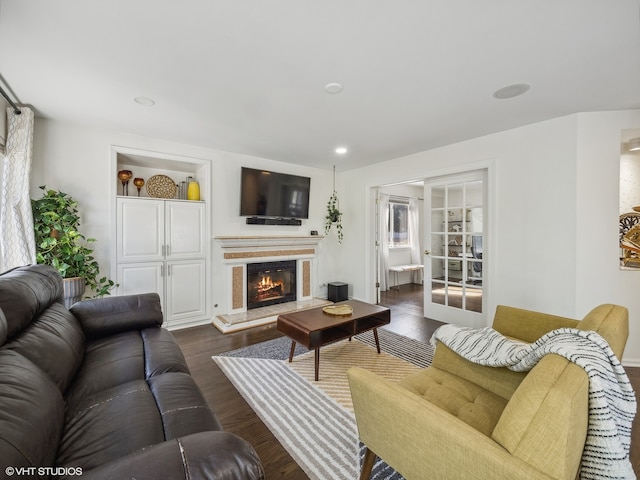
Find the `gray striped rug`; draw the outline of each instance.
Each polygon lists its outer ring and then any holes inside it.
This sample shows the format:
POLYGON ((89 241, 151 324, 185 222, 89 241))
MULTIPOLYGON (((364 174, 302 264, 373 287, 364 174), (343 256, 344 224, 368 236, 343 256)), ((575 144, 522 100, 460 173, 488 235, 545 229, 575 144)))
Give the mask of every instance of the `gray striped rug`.
MULTIPOLYGON (((292 364, 280 359, 274 360, 274 341, 264 349, 265 345, 244 348, 242 354, 249 357, 268 351, 268 359, 239 357, 232 353, 212 357, 241 394, 284 447, 311 479, 337 479, 352 480, 358 478, 364 449, 359 442, 355 419, 348 402, 344 403, 346 378, 334 383, 332 376, 345 375, 336 371, 336 362, 344 372, 350 365, 343 360, 348 357, 365 368, 370 368, 384 376, 401 376, 420 367, 429 366, 434 351, 431 346, 382 329, 378 331, 383 355, 377 355, 373 348, 374 342, 372 332, 356 336, 357 342, 339 342, 321 349, 319 382, 313 382, 313 352, 297 355, 292 364), (394 368, 388 368, 389 363, 393 363, 394 368)), ((382 461, 378 461, 371 478, 397 480, 403 478, 382 461)), ((277 339, 287 358, 290 342, 286 339, 277 339)), ((275 358, 283 358, 279 353, 275 358)))

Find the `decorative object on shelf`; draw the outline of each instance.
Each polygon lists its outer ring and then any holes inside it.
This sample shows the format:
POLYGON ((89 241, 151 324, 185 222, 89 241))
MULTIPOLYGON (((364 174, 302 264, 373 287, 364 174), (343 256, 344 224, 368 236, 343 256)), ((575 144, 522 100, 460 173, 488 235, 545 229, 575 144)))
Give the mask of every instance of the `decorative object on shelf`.
POLYGON ((145 182, 143 178, 137 177, 133 180, 134 185, 137 187, 138 195, 139 198, 140 196, 141 188, 144 186, 145 182))
POLYGON ((122 170, 118 172, 118 177, 121 181, 122 183, 123 191, 122 195, 124 196, 128 196, 128 187, 129 181, 132 177, 132 172, 129 170, 122 170))
POLYGON ((146 186, 147 192, 150 197, 168 199, 174 198, 177 190, 176 183, 169 177, 165 175, 155 175, 148 179, 146 186))
POLYGON ((187 179, 187 199, 191 200, 200 201, 200 190, 198 182, 193 177, 189 176, 187 179))
POLYGON ((329 233, 332 226, 335 224, 339 243, 342 243, 343 237, 343 231, 341 222, 342 214, 339 209, 339 201, 337 196, 337 192, 335 188, 335 164, 333 170, 333 191, 327 204, 327 213, 325 217, 325 236, 329 233))
POLYGON ((86 238, 78 232, 79 218, 77 207, 78 202, 65 193, 53 190, 47 190, 45 186, 40 186, 44 193, 41 199, 31 199, 36 247, 36 260, 38 264, 48 264, 56 268, 64 280, 65 305, 69 306, 79 300, 84 293, 85 286, 89 286, 97 298, 109 294, 116 285, 112 280, 100 276, 99 264, 93 257, 93 250, 86 245, 97 240, 90 238, 86 238))
POLYGON ((629 212, 619 215, 619 238, 621 253, 620 262, 620 266, 626 269, 640 269, 640 213, 636 212, 629 212))
POLYGON ((323 307, 323 311, 328 314, 332 315, 337 316, 349 315, 353 313, 353 308, 349 305, 331 305, 323 307))

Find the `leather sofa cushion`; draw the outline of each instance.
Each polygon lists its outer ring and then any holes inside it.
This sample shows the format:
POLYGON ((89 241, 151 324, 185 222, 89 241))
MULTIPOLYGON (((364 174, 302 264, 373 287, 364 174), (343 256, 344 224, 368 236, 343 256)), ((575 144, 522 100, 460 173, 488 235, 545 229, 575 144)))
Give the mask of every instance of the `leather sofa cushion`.
POLYGON ((85 341, 82 329, 78 321, 59 303, 54 303, 43 312, 17 336, 6 344, 3 348, 15 351, 31 361, 41 369, 58 388, 63 396, 70 385, 84 357, 85 341))
POLYGON ((61 465, 78 466, 89 469, 166 440, 207 430, 221 430, 221 426, 190 375, 183 354, 167 329, 155 328, 128 331, 87 342, 84 360, 65 399, 67 405, 64 430, 58 461, 61 465))
POLYGON ((169 372, 149 378, 149 385, 157 403, 157 407, 162 417, 165 439, 169 440, 205 430, 222 430, 221 426, 202 395, 191 376, 187 373, 169 372))
POLYGON ((162 422, 155 399, 144 379, 118 385, 87 396, 81 401, 76 401, 72 408, 67 408, 64 431, 57 458, 57 462, 62 465, 79 467, 88 470, 126 455, 142 448, 164 441, 162 422))
POLYGON ((0 345, 3 345, 6 341, 8 337, 8 326, 4 313, 0 307, 0 345))
POLYGON ((45 265, 32 265, 25 271, 14 269, 11 275, 6 275, 6 271, 0 278, 0 306, 5 316, 7 323, 7 335, 9 339, 28 325, 53 302, 62 303, 63 293, 63 286, 61 278, 55 270, 45 265))
POLYGON ((144 349, 145 353, 144 360, 145 376, 148 378, 167 372, 180 372, 189 373, 188 367, 181 351, 178 347, 170 332, 165 329, 157 328, 150 328, 141 331, 141 337, 144 343, 144 349))
POLYGON ((38 366, 17 352, 3 348, 0 352, 0 457, 4 465, 16 467, 47 466, 54 465, 59 439, 62 434, 64 414, 64 405, 62 395, 58 388, 38 366))
POLYGON ((77 404, 82 405, 85 398, 108 389, 137 380, 144 380, 144 357, 143 342, 138 331, 130 331, 95 341, 87 343, 84 359, 83 363, 77 373, 74 382, 68 391, 65 400, 68 405, 67 409, 73 411, 77 409, 77 404))
POLYGON ((490 436, 507 403, 505 399, 471 382, 434 367, 430 367, 402 379, 399 385, 420 396, 429 402, 451 414, 485 435, 490 436))

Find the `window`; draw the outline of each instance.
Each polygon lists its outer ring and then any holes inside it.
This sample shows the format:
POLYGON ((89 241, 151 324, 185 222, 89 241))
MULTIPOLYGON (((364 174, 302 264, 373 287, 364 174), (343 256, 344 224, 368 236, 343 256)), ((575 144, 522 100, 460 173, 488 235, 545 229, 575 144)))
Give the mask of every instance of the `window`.
POLYGON ((408 203, 389 201, 389 209, 388 228, 389 236, 388 240, 389 248, 407 247, 411 246, 409 235, 409 207, 408 203))

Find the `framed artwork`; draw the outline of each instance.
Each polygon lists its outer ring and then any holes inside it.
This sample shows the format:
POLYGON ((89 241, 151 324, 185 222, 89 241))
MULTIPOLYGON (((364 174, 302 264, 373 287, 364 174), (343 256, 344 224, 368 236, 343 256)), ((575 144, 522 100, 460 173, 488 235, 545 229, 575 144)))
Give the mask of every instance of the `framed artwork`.
POLYGON ((620 167, 619 223, 620 269, 640 271, 640 130, 623 131, 620 167))

